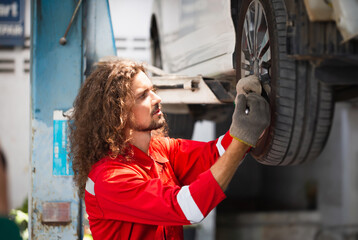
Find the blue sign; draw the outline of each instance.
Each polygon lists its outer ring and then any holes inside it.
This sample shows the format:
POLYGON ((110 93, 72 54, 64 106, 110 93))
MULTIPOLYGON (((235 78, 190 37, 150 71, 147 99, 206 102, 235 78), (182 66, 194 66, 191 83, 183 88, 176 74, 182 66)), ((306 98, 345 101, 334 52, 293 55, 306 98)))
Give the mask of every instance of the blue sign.
POLYGON ((67 138, 68 134, 68 120, 63 115, 63 111, 54 111, 53 130, 53 176, 68 176, 73 175, 72 162, 68 157, 68 153, 67 148, 68 142, 67 138))
POLYGON ((0 0, 0 46, 22 46, 24 43, 24 13, 25 7, 24 0, 0 0))

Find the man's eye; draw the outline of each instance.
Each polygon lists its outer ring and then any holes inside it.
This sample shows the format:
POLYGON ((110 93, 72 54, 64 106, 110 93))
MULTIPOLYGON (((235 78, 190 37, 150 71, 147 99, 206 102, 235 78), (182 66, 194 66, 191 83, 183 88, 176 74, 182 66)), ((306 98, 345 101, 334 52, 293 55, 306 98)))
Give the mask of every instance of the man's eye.
POLYGON ((139 99, 144 99, 147 95, 147 91, 143 93, 139 96, 139 99))

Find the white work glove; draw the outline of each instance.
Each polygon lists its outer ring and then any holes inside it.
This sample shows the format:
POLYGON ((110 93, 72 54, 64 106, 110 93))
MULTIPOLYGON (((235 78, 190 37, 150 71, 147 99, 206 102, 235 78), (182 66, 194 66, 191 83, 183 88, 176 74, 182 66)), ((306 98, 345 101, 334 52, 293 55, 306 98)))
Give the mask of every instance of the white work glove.
POLYGON ((251 76, 248 76, 239 80, 236 86, 237 95, 243 94, 246 96, 250 93, 252 92, 257 94, 260 95, 261 95, 262 89, 261 84, 257 76, 253 75, 249 75, 251 76))
POLYGON ((263 132, 270 124, 270 110, 269 103, 261 96, 255 93, 248 93, 246 97, 244 94, 237 95, 235 101, 236 106, 232 118, 232 123, 230 127, 230 135, 234 138, 250 146, 255 147, 256 143, 263 132), (247 108, 249 111, 245 112, 247 108))

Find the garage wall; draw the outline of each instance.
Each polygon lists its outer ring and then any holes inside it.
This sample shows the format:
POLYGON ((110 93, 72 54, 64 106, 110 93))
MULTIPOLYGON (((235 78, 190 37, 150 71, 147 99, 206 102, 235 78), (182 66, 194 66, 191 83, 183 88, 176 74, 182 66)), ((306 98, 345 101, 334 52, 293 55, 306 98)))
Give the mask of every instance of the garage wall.
POLYGON ((30 43, 30 1, 25 1, 25 35, 26 39, 24 47, 20 47, 13 49, 8 49, 0 48, 0 140, 0 144, 6 156, 8 164, 8 182, 9 208, 15 208, 21 206, 26 198, 30 188, 30 176, 29 174, 30 166, 30 79, 29 75, 30 61, 29 63, 30 53, 29 49, 30 43))
POLYGON ((117 55, 120 57, 140 61, 149 62, 150 58, 150 43, 149 39, 150 19, 152 0, 133 0, 129 1, 121 0, 109 0, 113 29, 117 50, 117 55))
POLYGON ((28 73, 23 73, 22 64, 27 54, 20 49, 11 53, 7 54, 0 52, 0 59, 13 59, 16 68, 14 73, 0 73, 0 111, 1 115, 0 124, 0 143, 8 162, 8 189, 10 208, 14 208, 20 206, 25 199, 29 190, 30 148, 29 150, 30 142, 30 82, 28 73))

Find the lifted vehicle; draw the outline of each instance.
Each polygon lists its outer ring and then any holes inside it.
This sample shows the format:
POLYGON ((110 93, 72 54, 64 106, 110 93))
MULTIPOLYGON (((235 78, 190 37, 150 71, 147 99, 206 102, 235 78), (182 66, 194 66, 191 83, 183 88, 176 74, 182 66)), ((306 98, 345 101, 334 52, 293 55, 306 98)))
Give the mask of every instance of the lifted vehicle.
MULTIPOLYGON (((235 85, 241 77, 253 74, 258 76, 264 89, 263 96, 270 102, 272 116, 271 123, 257 147, 251 153, 259 162, 269 165, 290 165, 299 164, 317 157, 323 149, 329 134, 334 110, 334 101, 347 100, 358 96, 357 80, 358 52, 357 44, 358 22, 354 12, 358 12, 358 4, 354 1, 308 1, 284 0, 180 0, 156 0, 153 4, 153 11, 150 30, 151 36, 152 64, 171 74, 188 75, 202 75, 206 84, 222 104, 165 104, 168 113, 182 113, 184 109, 188 115, 169 114, 169 123, 183 117, 187 124, 187 136, 191 134, 193 124, 196 119, 210 119, 219 122, 224 117, 229 115, 235 95, 235 85)), ((184 98, 187 93, 182 91, 177 97, 184 98)))

